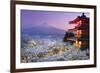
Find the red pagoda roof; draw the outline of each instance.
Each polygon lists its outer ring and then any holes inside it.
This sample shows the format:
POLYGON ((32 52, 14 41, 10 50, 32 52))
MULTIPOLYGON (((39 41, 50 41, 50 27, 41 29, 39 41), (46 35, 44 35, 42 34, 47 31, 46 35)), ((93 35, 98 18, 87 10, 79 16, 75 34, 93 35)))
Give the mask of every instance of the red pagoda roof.
POLYGON ((80 22, 80 18, 78 17, 72 21, 69 21, 69 24, 76 24, 79 20, 80 22))
POLYGON ((76 23, 82 20, 82 19, 86 19, 88 22, 89 18, 87 18, 84 14, 83 12, 82 16, 79 16, 75 19, 71 21, 69 21, 69 24, 78 24, 76 23))

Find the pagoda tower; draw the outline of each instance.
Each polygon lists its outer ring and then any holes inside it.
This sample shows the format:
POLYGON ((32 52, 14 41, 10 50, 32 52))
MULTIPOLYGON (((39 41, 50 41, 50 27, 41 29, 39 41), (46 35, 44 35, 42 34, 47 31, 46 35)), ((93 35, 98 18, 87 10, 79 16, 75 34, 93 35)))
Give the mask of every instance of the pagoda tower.
POLYGON ((69 21, 69 24, 76 24, 76 25, 73 29, 69 29, 68 32, 66 32, 66 34, 64 38, 64 42, 70 41, 71 42, 73 43, 71 44, 78 44, 80 47, 80 49, 87 49, 88 48, 89 50, 89 19, 83 12, 81 16, 78 16, 78 17, 71 21, 69 21), (75 35, 69 36, 67 35, 73 34, 75 35), (69 34, 67 33, 69 33, 71 33, 69 34))

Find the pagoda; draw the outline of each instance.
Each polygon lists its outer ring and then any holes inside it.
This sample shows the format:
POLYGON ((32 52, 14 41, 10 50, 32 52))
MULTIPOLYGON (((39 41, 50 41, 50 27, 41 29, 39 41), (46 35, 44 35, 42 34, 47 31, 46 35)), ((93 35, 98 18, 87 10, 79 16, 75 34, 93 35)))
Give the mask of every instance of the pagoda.
POLYGON ((75 45, 75 44, 80 46, 80 49, 87 49, 88 48, 89 50, 89 19, 83 12, 81 16, 79 16, 73 20, 68 22, 70 23, 68 24, 76 24, 76 25, 73 29, 69 29, 68 32, 67 31, 64 38, 64 42, 70 41, 71 43, 75 45))

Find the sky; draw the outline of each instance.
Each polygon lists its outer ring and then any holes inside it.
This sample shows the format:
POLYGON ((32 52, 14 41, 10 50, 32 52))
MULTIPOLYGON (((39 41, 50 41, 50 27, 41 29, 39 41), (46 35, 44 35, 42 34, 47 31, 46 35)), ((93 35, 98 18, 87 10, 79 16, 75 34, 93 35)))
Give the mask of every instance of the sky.
MULTIPOLYGON (((82 12, 62 12, 58 11, 60 12, 52 11, 41 11, 37 10, 39 11, 35 10, 21 10, 21 24, 22 30, 25 29, 27 29, 38 26, 52 26, 59 29, 66 30, 66 31, 71 28, 74 28, 75 25, 73 25, 69 24, 69 21, 74 20, 77 16, 81 16, 82 14, 82 12)), ((86 16, 89 17, 89 13, 85 13, 86 16)))

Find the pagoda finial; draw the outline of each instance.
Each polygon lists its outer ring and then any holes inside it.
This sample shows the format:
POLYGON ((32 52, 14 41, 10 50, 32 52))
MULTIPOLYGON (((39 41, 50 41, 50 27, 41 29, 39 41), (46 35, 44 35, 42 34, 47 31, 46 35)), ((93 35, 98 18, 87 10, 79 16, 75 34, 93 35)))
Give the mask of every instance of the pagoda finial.
POLYGON ((86 16, 83 12, 81 17, 83 18, 86 18, 86 16))
POLYGON ((85 16, 83 12, 82 15, 83 16, 85 16))

